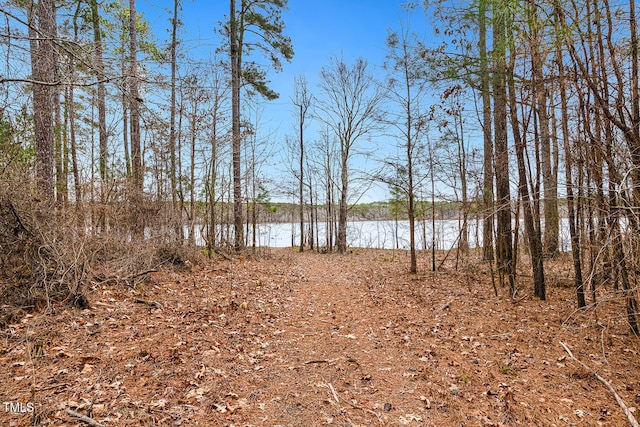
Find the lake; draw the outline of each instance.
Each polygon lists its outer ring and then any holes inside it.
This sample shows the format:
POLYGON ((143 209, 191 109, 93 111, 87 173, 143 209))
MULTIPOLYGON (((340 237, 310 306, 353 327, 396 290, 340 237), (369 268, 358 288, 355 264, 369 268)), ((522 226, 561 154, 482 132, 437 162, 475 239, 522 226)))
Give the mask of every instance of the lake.
MULTIPOLYGON (((409 226, 408 221, 382 220, 378 221, 359 221, 349 222, 347 226, 347 243, 349 247, 385 249, 409 249, 409 226)), ((447 250, 458 246, 460 231, 460 222, 456 220, 435 220, 435 229, 432 229, 431 221, 416 223, 416 249, 431 249, 434 235, 436 250, 447 250)), ((267 223, 258 225, 257 246, 274 248, 295 246, 299 244, 300 229, 299 224, 285 223, 267 223)), ((468 222, 468 241, 471 248, 482 246, 482 224, 475 220, 468 222)), ((570 242, 567 219, 563 219, 561 223, 560 238, 560 249, 567 252, 570 248, 570 242)), ((326 224, 320 222, 318 229, 319 243, 321 247, 325 245, 326 224)), ((196 244, 205 246, 205 242, 199 231, 199 227, 196 227, 196 244)), ((520 223, 519 236, 524 232, 524 226, 520 223)), ((248 240, 251 247, 251 228, 250 226, 248 240)))

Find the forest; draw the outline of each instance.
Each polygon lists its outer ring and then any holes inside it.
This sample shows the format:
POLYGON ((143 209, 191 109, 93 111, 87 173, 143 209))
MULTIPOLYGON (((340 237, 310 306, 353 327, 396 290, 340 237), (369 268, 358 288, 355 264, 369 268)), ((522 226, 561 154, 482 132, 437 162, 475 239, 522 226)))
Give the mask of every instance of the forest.
MULTIPOLYGON (((362 56, 333 50, 315 71, 289 72, 297 57, 309 62, 302 13, 313 6, 285 0, 163 1, 156 5, 130 0, 4 0, 0 4, 0 346, 0 419, 11 425, 459 425, 637 425, 640 398, 638 281, 640 277, 640 48, 635 0, 492 0, 379 2, 396 13, 384 26, 367 25, 383 44, 361 41, 362 56), (395 220, 395 242, 391 250, 351 246, 354 223, 395 220), (266 224, 291 224, 291 247, 275 248, 259 240, 266 224), (211 14, 204 39, 192 33, 193 6, 211 14), (436 240, 437 222, 455 223, 456 236, 446 245, 436 240), (406 224, 406 245, 398 244, 398 222, 406 224)), ((371 7, 354 3, 345 3, 345 12, 371 7)))

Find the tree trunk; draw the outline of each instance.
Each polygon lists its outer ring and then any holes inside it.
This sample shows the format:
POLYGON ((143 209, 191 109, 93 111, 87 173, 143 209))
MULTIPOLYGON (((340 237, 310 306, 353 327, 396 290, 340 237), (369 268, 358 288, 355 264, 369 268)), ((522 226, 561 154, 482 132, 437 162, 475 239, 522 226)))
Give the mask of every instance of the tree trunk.
POLYGON ((230 0, 230 29, 229 33, 230 39, 231 79, 232 89, 232 155, 233 177, 233 192, 234 200, 233 204, 234 224, 234 247, 236 251, 244 250, 243 221, 241 175, 241 145, 240 122, 240 97, 241 75, 241 50, 239 45, 238 36, 239 27, 237 22, 235 0, 230 0))
POLYGON ((409 147, 408 152, 408 211, 410 246, 410 274, 417 274, 417 260, 415 234, 415 199, 413 177, 413 166, 411 149, 409 147))
MULTIPOLYGON (((180 239, 181 233, 182 221, 180 220, 181 214, 178 204, 176 173, 176 84, 177 62, 177 43, 178 12, 180 5, 180 0, 174 0, 174 6, 172 24, 172 32, 170 53, 171 55, 171 79, 170 120, 169 145, 170 167, 169 175, 171 188, 172 218, 175 227, 176 239, 180 239)), ((214 124, 214 134, 215 132, 215 122, 214 124)))
MULTIPOLYGON (((568 104, 566 90, 566 80, 564 70, 564 65, 562 51, 562 46, 560 42, 560 31, 559 27, 556 31, 557 36, 556 59, 558 70, 558 75, 559 89, 561 100, 561 118, 564 150, 565 152, 565 175, 567 198, 568 219, 570 230, 573 263, 574 267, 574 285, 576 289, 578 305, 579 308, 584 308, 586 304, 583 285, 580 248, 580 241, 577 232, 577 216, 575 212, 572 172, 572 156, 569 138, 569 133, 568 104)), ((560 10, 560 5, 556 1, 555 12, 555 18, 558 26, 561 20, 560 10)))
POLYGON ((342 254, 346 253, 347 245, 346 237, 347 235, 347 202, 348 180, 348 151, 343 149, 342 151, 341 174, 341 184, 338 219, 338 225, 337 248, 338 252, 342 254))
POLYGON ((36 158, 36 183, 38 195, 43 201, 53 203, 55 194, 54 176, 53 174, 54 158, 53 106, 52 87, 47 83, 53 83, 55 76, 55 50, 53 42, 55 34, 53 34, 55 18, 54 5, 54 0, 40 0, 36 6, 31 0, 28 10, 29 34, 31 55, 32 75, 34 80, 44 84, 33 84, 33 103, 36 158))
POLYGON ((634 204, 637 207, 640 203, 640 93, 639 70, 639 52, 640 48, 638 40, 638 29, 635 5, 635 0, 629 0, 630 9, 629 14, 631 45, 631 103, 632 107, 631 120, 632 133, 635 137, 629 145, 634 166, 632 171, 634 204))
POLYGON ((334 217, 335 219, 334 192, 333 176, 334 172, 332 167, 330 146, 328 135, 326 138, 326 174, 326 183, 327 199, 326 210, 327 230, 326 234, 327 248, 328 252, 332 252, 334 246, 335 224, 334 217))
POLYGON ((507 127, 507 105, 505 80, 506 68, 506 36, 505 32, 507 8, 500 0, 494 5, 493 28, 494 47, 493 51, 494 67, 493 80, 494 102, 495 163, 497 207, 497 232, 498 266, 502 279, 506 276, 509 282, 510 293, 513 297, 516 291, 515 282, 515 270, 513 265, 510 187, 509 176, 509 161, 507 127))
POLYGON ((190 188, 189 225, 189 242, 191 246, 195 246, 196 203, 195 190, 196 181, 195 170, 196 166, 195 162, 197 133, 197 98, 196 100, 197 94, 194 92, 192 101, 191 124, 190 164, 190 180, 189 184, 190 188))
POLYGON ((315 236, 314 229, 314 220, 316 220, 314 213, 314 206, 313 183, 311 178, 311 174, 309 174, 309 180, 308 187, 309 185, 310 214, 310 223, 309 234, 310 250, 313 251, 316 246, 314 240, 315 236))
POLYGON ((537 7, 532 0, 528 0, 529 25, 531 33, 531 57, 533 88, 536 100, 534 107, 538 121, 538 125, 541 154, 541 164, 544 192, 544 200, 543 204, 545 228, 544 233, 544 246, 545 256, 554 257, 558 254, 559 236, 559 218, 557 196, 557 168, 553 168, 552 147, 549 126, 549 118, 547 110, 547 86, 544 82, 543 68, 544 62, 540 46, 542 41, 538 28, 540 24, 537 12, 537 7))
POLYGON ((304 144, 303 140, 304 120, 304 107, 301 102, 299 105, 299 147, 300 151, 299 164, 299 211, 300 233, 300 241, 299 252, 304 252, 304 178, 304 144))
MULTIPOLYGON (((52 105, 54 113, 54 144, 55 180, 56 200, 61 207, 67 199, 68 194, 67 189, 67 177, 65 174, 65 169, 64 158, 66 141, 63 137, 64 129, 62 118, 61 93, 61 86, 58 85, 52 88, 53 103, 52 105)), ((60 77, 61 73, 59 68, 60 60, 58 52, 54 49, 53 67, 54 75, 53 81, 60 82, 60 77)), ((52 34, 57 35, 58 31, 55 16, 56 11, 54 3, 54 16, 52 34)))
MULTIPOLYGON (((67 87, 67 91, 65 96, 65 100, 67 107, 69 131, 72 170, 74 181, 74 193, 76 210, 78 217, 79 230, 83 235, 85 230, 84 217, 82 207, 82 201, 83 197, 79 175, 79 166, 77 156, 75 100, 74 86, 71 84, 67 87)), ((68 65, 67 72, 72 83, 75 81, 75 56, 68 53, 68 65)), ((80 12, 80 2, 78 4, 73 17, 74 42, 78 44, 78 19, 80 12)))
POLYGON ((207 245, 209 253, 211 255, 213 250, 216 246, 216 202, 215 195, 218 169, 217 154, 217 125, 218 99, 216 93, 214 103, 211 148, 211 171, 209 197, 209 213, 210 217, 209 224, 209 232, 207 245))
POLYGON ((517 107, 514 77, 514 65, 515 57, 511 54, 508 75, 511 126, 515 144, 519 179, 518 188, 524 211, 525 230, 527 234, 528 238, 534 282, 534 295, 541 300, 546 300, 546 290, 544 274, 543 258, 542 247, 539 223, 535 226, 532 212, 524 153, 525 149, 525 142, 520 133, 520 126, 517 114, 517 107))
POLYGON ((456 122, 456 130, 458 145, 458 161, 461 189, 461 197, 462 223, 460 226, 459 250, 464 254, 468 253, 469 247, 468 216, 469 214, 468 187, 467 156, 463 122, 462 116, 459 110, 453 120, 456 122))
POLYGON ((141 144, 139 105, 141 100, 138 91, 137 62, 137 27, 136 0, 129 0, 130 13, 129 18, 129 32, 130 40, 129 53, 130 57, 129 78, 130 139, 131 145, 132 166, 133 176, 132 201, 133 219, 132 217, 134 236, 139 238, 144 236, 143 192, 143 178, 141 144))
POLYGON ((483 225, 483 259, 492 263, 494 257, 493 240, 494 215, 493 196, 493 182, 494 178, 493 167, 493 149, 492 132, 491 109, 491 100, 487 46, 486 35, 487 37, 487 18, 486 16, 488 0, 479 0, 479 38, 480 60, 481 91, 482 103, 482 123, 484 147, 483 170, 484 168, 483 189, 482 193, 484 210, 483 225))
POLYGON ((107 198, 108 190, 108 140, 106 120, 106 107, 105 100, 106 96, 105 83, 105 74, 103 62, 103 51, 102 38, 99 13, 97 0, 90 0, 92 23, 93 29, 95 73, 97 80, 98 114, 99 136, 99 169, 101 184, 101 191, 100 195, 101 207, 101 222, 100 226, 104 231, 107 221, 107 215, 106 206, 108 202, 107 198))

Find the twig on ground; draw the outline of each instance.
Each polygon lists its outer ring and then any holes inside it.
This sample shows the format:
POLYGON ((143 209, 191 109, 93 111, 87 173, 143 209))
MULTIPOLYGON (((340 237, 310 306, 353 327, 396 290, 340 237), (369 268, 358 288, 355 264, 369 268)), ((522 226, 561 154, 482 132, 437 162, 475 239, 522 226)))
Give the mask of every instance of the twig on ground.
POLYGON ((339 398, 336 391, 332 385, 331 383, 327 383, 329 387, 336 402, 336 404, 339 404, 339 398))
POLYGON ((59 388, 66 387, 69 385, 66 383, 61 383, 59 384, 54 384, 46 387, 38 388, 34 389, 34 391, 39 392, 59 388))
POLYGON ((601 346, 603 359, 605 363, 609 363, 606 357, 605 342, 605 334, 607 331, 608 327, 604 325, 597 321, 597 325, 601 327, 601 337, 600 335, 601 342, 601 346))
POLYGON ((341 358, 338 358, 334 359, 319 359, 311 360, 304 362, 305 365, 312 364, 317 364, 326 363, 330 364, 334 363, 340 359, 341 358))
POLYGON ((109 308, 117 308, 117 306, 112 304, 108 304, 100 301, 95 301, 97 302, 93 302, 94 305, 101 306, 109 308))
POLYGON ((573 360, 579 364, 585 369, 595 375, 596 378, 605 385, 607 389, 611 392, 618 404, 621 408, 625 414, 631 426, 636 427, 640 427, 640 425, 635 418, 633 414, 629 409, 625 403, 610 383, 605 379, 598 374, 590 367, 581 361, 576 358, 566 344, 560 341, 559 343, 573 360))
POLYGON ((511 338, 512 334, 510 333, 500 333, 502 334, 497 334, 486 336, 487 339, 506 339, 511 338))
POLYGON ((355 409, 361 410, 369 414, 374 415, 381 423, 382 421, 380 415, 373 411, 369 409, 363 407, 347 400, 346 402, 355 409))
POLYGON ((158 269, 156 268, 152 268, 132 275, 130 276, 126 279, 127 281, 132 280, 137 278, 154 272, 158 272, 158 269))
POLYGON ((78 413, 68 408, 67 407, 66 411, 68 415, 74 418, 76 418, 80 421, 89 425, 93 427, 106 427, 105 425, 98 422, 88 417, 78 413))

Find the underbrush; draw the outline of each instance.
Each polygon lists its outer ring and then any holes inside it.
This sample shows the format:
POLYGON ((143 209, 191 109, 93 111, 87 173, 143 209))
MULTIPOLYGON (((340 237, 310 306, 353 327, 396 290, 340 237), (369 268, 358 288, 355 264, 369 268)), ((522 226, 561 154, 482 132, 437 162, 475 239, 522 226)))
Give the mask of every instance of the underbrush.
POLYGON ((163 266, 170 268, 185 268, 200 263, 204 257, 198 248, 182 245, 177 242, 167 242, 160 239, 146 239, 134 237, 129 233, 115 231, 92 234, 89 226, 78 223, 77 216, 65 214, 62 210, 48 209, 44 206, 24 203, 5 197, 0 199, 0 302, 0 328, 14 322, 28 312, 50 310, 55 303, 83 309, 89 308, 90 303, 83 291, 87 286, 97 283, 107 283, 134 287, 150 273, 163 266))

